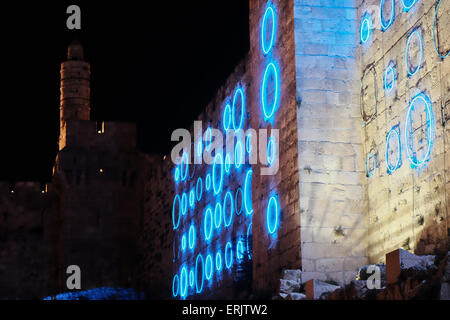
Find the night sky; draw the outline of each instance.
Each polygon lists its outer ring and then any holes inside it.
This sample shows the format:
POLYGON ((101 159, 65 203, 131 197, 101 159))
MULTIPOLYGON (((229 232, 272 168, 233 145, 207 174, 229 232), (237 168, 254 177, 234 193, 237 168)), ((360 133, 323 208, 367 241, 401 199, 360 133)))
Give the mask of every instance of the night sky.
POLYGON ((75 38, 85 46, 85 57, 91 64, 91 119, 96 120, 138 122, 138 149, 148 153, 168 154, 171 148, 170 135, 175 128, 188 128, 211 99, 217 90, 249 49, 248 0, 207 1, 157 1, 129 1, 114 2, 96 1, 61 1, 54 3, 34 2, 30 4, 19 2, 2 5, 2 79, 2 113, 0 131, 0 142, 2 147, 0 180, 19 181, 48 181, 51 176, 51 169, 57 150, 57 141, 59 129, 59 74, 60 62, 65 60, 67 45, 75 38), (82 31, 75 31, 66 29, 66 8, 73 3, 81 7, 82 31))

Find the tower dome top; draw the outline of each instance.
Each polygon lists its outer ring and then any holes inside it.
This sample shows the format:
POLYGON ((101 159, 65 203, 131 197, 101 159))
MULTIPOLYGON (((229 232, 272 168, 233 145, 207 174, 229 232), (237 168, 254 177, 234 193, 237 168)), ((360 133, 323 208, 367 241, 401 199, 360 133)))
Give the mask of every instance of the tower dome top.
POLYGON ((80 42, 79 42, 76 40, 73 41, 72 41, 68 48, 67 56, 68 60, 84 60, 84 51, 83 47, 80 42))

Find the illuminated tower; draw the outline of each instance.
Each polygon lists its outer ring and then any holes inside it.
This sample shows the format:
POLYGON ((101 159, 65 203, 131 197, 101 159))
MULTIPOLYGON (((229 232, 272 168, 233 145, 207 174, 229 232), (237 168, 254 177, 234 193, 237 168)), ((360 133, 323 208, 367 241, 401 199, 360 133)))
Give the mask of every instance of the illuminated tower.
POLYGON ((67 57, 67 61, 61 63, 61 67, 60 72, 61 76, 60 99, 60 131, 59 150, 62 150, 65 146, 67 131, 66 125, 68 120, 90 120, 90 64, 84 60, 84 51, 82 46, 78 41, 74 41, 68 46, 67 57))

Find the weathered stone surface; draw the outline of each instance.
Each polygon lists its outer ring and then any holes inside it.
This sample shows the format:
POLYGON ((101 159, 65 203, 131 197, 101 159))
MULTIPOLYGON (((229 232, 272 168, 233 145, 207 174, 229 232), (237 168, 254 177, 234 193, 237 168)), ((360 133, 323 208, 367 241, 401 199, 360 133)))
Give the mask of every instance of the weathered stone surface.
POLYGON ((299 281, 281 279, 280 282, 280 293, 291 293, 296 291, 298 292, 300 288, 299 281))
POLYGON ((293 292, 294 293, 290 293, 289 296, 291 300, 304 300, 306 299, 306 295, 301 293, 297 293, 293 292))
POLYGON ((317 300, 318 299, 324 299, 329 294, 341 288, 338 286, 334 285, 318 280, 309 280, 305 285, 306 297, 309 299, 317 300))

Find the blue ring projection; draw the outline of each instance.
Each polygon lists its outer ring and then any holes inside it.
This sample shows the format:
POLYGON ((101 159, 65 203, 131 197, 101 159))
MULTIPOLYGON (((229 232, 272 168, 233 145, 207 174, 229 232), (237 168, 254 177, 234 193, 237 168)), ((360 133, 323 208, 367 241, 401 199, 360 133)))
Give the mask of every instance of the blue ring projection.
POLYGON ((411 77, 415 75, 421 67, 423 62, 424 55, 423 48, 423 41, 422 36, 419 30, 419 29, 416 28, 408 37, 406 45, 405 56, 405 63, 408 77, 411 77), (408 57, 409 53, 409 49, 410 41, 413 35, 417 35, 420 43, 420 61, 416 67, 411 72, 411 66, 410 66, 408 57))
POLYGON ((189 168, 188 157, 187 153, 184 152, 182 156, 180 165, 181 175, 181 181, 185 181, 188 175, 189 168), (183 162, 185 163, 185 167, 184 174, 183 173, 183 162))
POLYGON ((225 163, 224 168, 226 173, 228 174, 230 173, 231 165, 231 158, 229 154, 227 153, 225 157, 225 163))
POLYGON ((440 4, 442 0, 439 0, 439 1, 436 7, 435 12, 433 26, 433 41, 435 50, 440 58, 443 59, 447 58, 449 56, 450 52, 450 50, 445 54, 447 55, 442 55, 439 50, 437 41, 436 40, 436 26, 437 16, 440 4))
POLYGON ((245 210, 247 215, 251 215, 253 213, 252 200, 252 173, 252 169, 249 169, 246 174, 244 184, 244 198, 243 196, 245 210))
POLYGON ((204 262, 203 258, 201 254, 199 254, 196 259, 196 264, 195 268, 196 272, 195 273, 195 277, 196 291, 197 293, 201 293, 203 289, 204 277, 204 262), (202 274, 201 279, 201 286, 199 286, 199 283, 198 278, 199 280, 198 273, 199 259, 201 259, 202 274))
POLYGON ((212 173, 213 177, 212 178, 214 193, 216 195, 220 193, 222 189, 223 181, 224 170, 223 165, 223 159, 222 154, 218 153, 215 157, 213 166, 212 173), (220 182, 217 188, 215 187, 217 186, 216 181, 216 168, 217 162, 219 159, 220 156, 220 163, 219 161, 220 169, 220 182))
POLYGON ((208 127, 205 133, 205 139, 204 137, 205 143, 205 150, 209 151, 211 149, 212 143, 212 131, 211 127, 208 127))
POLYGON ((203 189, 203 182, 201 177, 199 177, 197 181, 196 188, 196 195, 197 201, 200 201, 202 197, 203 189))
POLYGON ((371 20, 371 16, 369 13, 365 13, 365 14, 361 22, 360 29, 360 40, 361 44, 362 44, 366 43, 369 39, 371 35, 372 24, 371 20))
POLYGON ((271 196, 269 200, 266 212, 266 220, 268 232, 270 235, 274 235, 276 232, 278 228, 279 224, 279 205, 278 200, 276 196, 271 196), (271 218, 271 214, 273 211, 273 218, 271 218), (270 208, 274 207, 274 209, 273 210, 270 208))
POLYGON ((271 166, 275 160, 276 156, 276 150, 275 145, 276 143, 274 138, 272 137, 270 137, 268 142, 267 149, 267 161, 269 166, 271 166))
POLYGON ((223 118, 223 122, 224 130, 227 131, 230 129, 231 125, 231 107, 228 103, 224 109, 223 118))
POLYGON ((246 237, 247 247, 247 253, 250 260, 251 260, 252 256, 252 251, 249 245, 250 242, 249 239, 252 239, 252 222, 248 225, 246 237))
POLYGON ((227 269, 230 269, 232 265, 233 259, 233 253, 232 246, 231 242, 227 242, 225 248, 225 265, 227 269), (226 253, 229 252, 229 255, 226 253))
POLYGON ((197 144, 197 155, 199 159, 202 159, 203 149, 203 143, 201 139, 200 139, 197 144))
POLYGON ((180 283, 180 297, 182 298, 186 297, 187 293, 188 282, 188 278, 186 266, 183 266, 181 270, 180 283))
POLYGON ((275 43, 276 29, 276 16, 274 10, 274 9, 271 5, 266 7, 266 9, 263 17, 261 29, 261 45, 263 54, 266 55, 270 52, 273 47, 275 43), (269 16, 272 20, 272 25, 271 32, 270 41, 268 45, 266 43, 266 29, 267 19, 269 16))
POLYGON ((385 0, 381 0, 380 3, 380 21, 382 29, 382 31, 386 31, 393 23, 395 19, 395 0, 391 0, 392 5, 391 14, 390 18, 388 22, 385 21, 383 11, 385 0))
POLYGON ((232 120, 233 128, 236 132, 237 131, 243 128, 244 117, 245 113, 245 100, 244 93, 242 89, 243 88, 238 88, 235 92, 232 105, 232 120), (239 125, 237 128, 236 123, 236 100, 238 93, 241 97, 241 113, 240 118, 239 125))
POLYGON ((250 154, 252 150, 252 145, 251 143, 252 139, 251 134, 248 134, 246 137, 246 151, 250 154))
POLYGON ((261 100, 264 117, 266 121, 272 118, 278 107, 279 99, 280 95, 279 82, 279 72, 274 62, 270 62, 267 66, 264 73, 261 92, 261 100), (268 106, 267 97, 267 84, 269 77, 272 73, 275 83, 275 90, 273 102, 271 106, 268 106))
POLYGON ((190 193, 189 194, 189 203, 191 208, 193 208, 195 203, 195 193, 194 189, 191 189, 190 193))
POLYGON ((396 125, 391 129, 387 135, 386 140, 386 155, 387 173, 391 175, 393 172, 400 168, 401 164, 401 142, 400 129, 398 125, 396 125), (396 140, 398 144, 397 157, 397 162, 395 165, 391 165, 390 160, 389 162, 390 139, 393 134, 395 134, 397 138, 396 140))
POLYGON ((204 228, 204 232, 206 241, 208 241, 211 239, 213 227, 213 221, 212 210, 209 206, 206 211, 205 213, 204 228), (209 219, 209 228, 208 226, 207 228, 207 223, 209 219), (209 218, 208 217, 209 215, 209 218))
POLYGON ((242 189, 239 187, 236 192, 235 201, 236 214, 239 215, 242 213, 243 207, 244 206, 243 202, 243 198, 242 189), (238 208, 237 204, 238 196, 239 192, 241 195, 241 205, 239 211, 237 210, 238 208))
POLYGON ((181 247, 183 253, 186 249, 187 243, 186 236, 184 233, 182 236, 181 243, 181 247))
POLYGON ((180 171, 179 173, 179 168, 178 165, 175 169, 174 176, 174 181, 177 183, 179 181, 180 171))
POLYGON ((222 221, 222 210, 221 203, 219 202, 217 202, 215 207, 214 214, 214 224, 216 229, 219 229, 221 225, 222 221))
POLYGON ((234 204, 233 197, 231 191, 228 191, 225 196, 224 198, 222 210, 223 211, 224 223, 225 227, 227 227, 231 225, 234 211, 234 204), (229 213, 230 211, 229 219, 225 218, 227 217, 226 212, 227 214, 227 209, 226 202, 227 204, 227 199, 229 199, 230 208, 229 213))
POLYGON ((234 157, 235 155, 235 168, 238 169, 243 165, 244 161, 244 153, 242 145, 239 139, 236 143, 235 148, 234 157))
POLYGON ((411 100, 407 114, 405 125, 405 136, 407 155, 410 162, 413 167, 420 168, 430 159, 432 148, 434 132, 434 118, 431 101, 429 97, 423 93, 419 93, 411 100), (411 128, 407 127, 412 124, 411 114, 414 109, 415 101, 422 100, 425 104, 427 124, 427 150, 422 160, 418 160, 414 148, 411 144, 412 136, 411 128))
POLYGON ((220 272, 222 269, 222 257, 220 252, 219 250, 216 254, 215 262, 216 264, 216 270, 220 272))
POLYGON ((189 273, 189 286, 192 288, 194 285, 194 271, 192 268, 189 273))
POLYGON ((178 274, 175 274, 174 279, 173 277, 172 291, 173 297, 177 297, 178 296, 180 283, 178 274), (176 282, 176 286, 175 284, 176 282), (176 292, 175 290, 176 288, 176 292))
POLYGON ((375 155, 371 152, 369 152, 366 159, 366 169, 367 177, 370 178, 374 176, 374 174, 376 167, 376 160, 375 155), (369 162, 372 158, 373 159, 373 163, 374 165, 372 170, 369 169, 369 162))
POLYGON ((209 191, 211 186, 211 177, 210 173, 208 173, 205 180, 207 181, 205 183, 206 191, 209 191))
POLYGON ((195 247, 196 237, 196 233, 195 228, 193 223, 190 227, 188 235, 188 239, 189 247, 191 250, 195 247))
POLYGON ((212 277, 213 269, 213 265, 212 256, 209 254, 206 259, 205 266, 205 275, 207 280, 210 280, 212 277))
POLYGON ((243 255, 245 250, 244 249, 244 245, 242 241, 240 240, 238 240, 236 247, 236 258, 239 262, 240 261, 243 259, 243 255))
POLYGON ((394 86, 396 78, 396 75, 394 66, 393 62, 391 62, 386 69, 384 74, 383 81, 383 86, 385 91, 389 93, 391 92, 394 86), (389 80, 390 77, 393 80, 389 80))
POLYGON ((181 203, 182 215, 185 215, 187 212, 187 194, 185 193, 183 193, 181 199, 181 203))
POLYGON ((176 195, 174 198, 172 211, 173 229, 174 230, 175 230, 179 227, 181 214, 181 201, 179 195, 176 195), (176 221, 178 222, 175 222, 175 206, 177 199, 179 204, 178 213, 178 218, 176 221))
POLYGON ((419 1, 417 0, 402 0, 403 7, 405 12, 407 12, 419 1))

